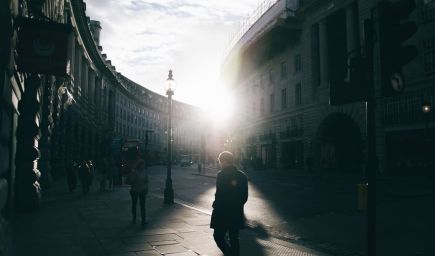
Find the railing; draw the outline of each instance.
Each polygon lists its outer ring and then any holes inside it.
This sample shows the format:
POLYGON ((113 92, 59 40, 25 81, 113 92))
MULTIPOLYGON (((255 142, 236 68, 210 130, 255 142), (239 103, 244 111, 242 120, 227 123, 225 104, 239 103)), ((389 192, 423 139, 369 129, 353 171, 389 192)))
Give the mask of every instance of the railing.
POLYGON ((435 121, 435 112, 433 109, 435 102, 435 90, 433 89, 431 90, 414 92, 408 93, 402 96, 394 97, 384 100, 384 107, 383 118, 385 124, 412 124, 425 122, 426 120, 431 121, 435 121), (428 101, 432 106, 432 111, 427 114, 423 113, 422 109, 422 105, 424 101, 428 101))
POLYGON ((224 57, 228 56, 231 51, 236 45, 243 37, 260 19, 264 19, 263 22, 265 24, 275 19, 284 13, 286 13, 291 16, 294 16, 295 12, 299 8, 299 4, 300 0, 264 0, 249 16, 240 22, 235 32, 230 35, 227 45, 224 50, 224 57))

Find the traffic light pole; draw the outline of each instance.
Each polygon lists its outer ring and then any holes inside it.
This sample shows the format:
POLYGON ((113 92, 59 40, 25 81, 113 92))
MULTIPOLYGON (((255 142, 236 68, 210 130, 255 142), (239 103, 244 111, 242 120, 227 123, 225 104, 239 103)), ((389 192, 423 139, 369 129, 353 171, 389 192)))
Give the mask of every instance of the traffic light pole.
POLYGON ((376 183, 377 165, 376 148, 375 144, 376 142, 375 131, 376 133, 375 124, 375 110, 376 104, 374 84, 374 68, 373 61, 374 33, 373 14, 371 19, 365 19, 364 26, 367 67, 367 75, 368 79, 367 83, 368 89, 368 95, 366 103, 366 113, 367 145, 368 143, 367 152, 367 160, 368 164, 366 172, 367 184, 367 192, 368 193, 367 204, 367 255, 374 256, 376 255, 376 183))

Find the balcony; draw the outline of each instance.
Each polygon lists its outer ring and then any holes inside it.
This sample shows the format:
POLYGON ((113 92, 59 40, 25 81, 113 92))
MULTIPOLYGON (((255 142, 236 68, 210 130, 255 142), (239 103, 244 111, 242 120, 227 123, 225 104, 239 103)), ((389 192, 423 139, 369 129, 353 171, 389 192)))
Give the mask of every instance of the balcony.
POLYGON ((402 96, 394 97, 389 98, 384 100, 383 119, 385 124, 390 125, 400 125, 421 124, 426 121, 433 122, 435 121, 435 111, 432 111, 428 114, 424 114, 422 111, 422 103, 427 100, 434 106, 435 102, 435 90, 433 89, 422 91, 417 91, 408 93, 402 96))

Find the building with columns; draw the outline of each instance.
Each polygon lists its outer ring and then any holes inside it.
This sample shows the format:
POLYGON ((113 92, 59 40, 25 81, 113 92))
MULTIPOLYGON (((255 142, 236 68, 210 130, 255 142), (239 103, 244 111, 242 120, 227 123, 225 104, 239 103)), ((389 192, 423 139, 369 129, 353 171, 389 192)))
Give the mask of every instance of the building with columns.
MULTIPOLYGON (((236 139, 237 154, 259 168, 308 169, 311 164, 318 170, 330 170, 350 172, 362 172, 365 166, 367 150, 366 111, 364 102, 333 106, 329 104, 330 86, 349 77, 347 65, 349 58, 364 54, 364 20, 370 17, 371 10, 379 1, 358 1, 354 0, 320 1, 276 0, 262 3, 252 17, 243 23, 241 30, 230 43, 223 67, 224 73, 239 103, 238 123, 231 136, 236 139)), ((403 167, 410 163, 412 167, 429 165, 429 160, 424 160, 423 154, 434 151, 433 147, 422 149, 421 143, 424 126, 421 104, 426 99, 433 104, 434 74, 432 69, 434 60, 433 38, 427 32, 434 27, 433 16, 434 7, 427 1, 417 1, 417 7, 410 18, 419 23, 418 33, 410 40, 422 50, 417 58, 405 68, 407 87, 403 95, 384 99, 380 93, 379 60, 379 48, 376 42, 375 50, 376 124, 376 149, 380 172, 394 174, 399 172, 394 163, 403 167), (411 151, 420 156, 406 157, 411 151)), ((429 129, 426 139, 433 142, 433 130, 429 129)), ((425 117, 429 124, 434 121, 433 113, 425 117)), ((400 172, 421 172, 413 167, 400 172)))
MULTIPOLYGON (((167 139, 167 98, 143 87, 119 73, 104 53, 99 41, 101 29, 100 23, 86 16, 86 3, 81 0, 51 0, 39 1, 11 0, 0 2, 0 71, 2 75, 0 82, 0 206, 0 255, 11 255, 9 238, 11 229, 9 221, 16 212, 24 212, 38 209, 41 198, 41 190, 49 188, 54 180, 63 179, 67 169, 71 167, 72 161, 93 160, 113 156, 113 141, 121 139, 138 139, 145 143, 147 136, 154 163, 158 163, 161 155, 166 153, 167 139), (43 74, 20 69, 20 63, 28 60, 19 48, 20 27, 24 26, 22 19, 34 24, 49 20, 49 24, 55 23, 56 28, 42 27, 48 32, 57 31, 60 26, 65 33, 65 42, 59 46, 65 49, 66 63, 63 74, 52 74, 50 69, 43 74)), ((174 100, 173 105, 174 151, 179 153, 199 151, 198 127, 192 127, 199 115, 197 108, 174 100)), ((43 63, 39 66, 45 66, 49 63, 43 63)), ((162 77, 163 84, 166 77, 162 77)))

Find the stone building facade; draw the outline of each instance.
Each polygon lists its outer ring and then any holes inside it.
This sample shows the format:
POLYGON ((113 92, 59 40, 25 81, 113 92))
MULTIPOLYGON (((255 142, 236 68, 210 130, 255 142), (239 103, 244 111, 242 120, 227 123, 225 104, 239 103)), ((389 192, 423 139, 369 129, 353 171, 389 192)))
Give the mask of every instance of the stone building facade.
MULTIPOLYGON (((111 155, 113 140, 118 139, 136 138, 143 141, 149 136, 149 146, 156 158, 165 153, 167 140, 167 98, 151 91, 133 82, 118 72, 104 53, 99 41, 101 29, 100 23, 86 16, 86 3, 81 0, 53 0, 37 1, 15 0, 1 0, 0 5, 0 71, 2 75, 0 82, 0 122, 1 126, 0 139, 0 255, 10 255, 10 220, 18 212, 38 209, 41 196, 41 189, 48 189, 53 181, 64 176, 67 168, 71 166, 72 161, 94 160, 111 155), (42 20, 70 25, 71 32, 67 40, 68 69, 64 76, 44 75, 19 71, 16 66, 22 57, 17 52, 19 21, 22 17, 34 20, 42 20)), ((190 129, 191 123, 196 121, 198 110, 190 105, 173 101, 174 152, 197 152, 199 148, 199 140, 196 129, 190 129)))
MULTIPOLYGON (((270 168, 295 169, 311 169, 307 164, 317 169, 351 171, 360 172, 364 170, 367 152, 365 103, 355 103, 332 107, 329 103, 329 89, 334 80, 347 78, 347 59, 352 56, 364 54, 364 20, 370 17, 371 11, 378 1, 317 1, 288 1, 278 0, 267 3, 262 13, 256 15, 257 19, 248 24, 244 31, 231 47, 223 66, 224 72, 236 95, 239 103, 238 126, 233 133, 236 143, 235 147, 240 158, 249 160, 255 165, 270 168)), ((433 40, 427 31, 433 28, 433 6, 427 1, 417 1, 417 7, 411 18, 420 24, 418 33, 409 41, 423 48, 418 57, 404 69, 407 80, 407 89, 400 97, 384 98, 380 95, 379 60, 379 48, 375 43, 375 85, 377 98, 376 119, 376 147, 380 171, 394 173, 396 168, 391 165, 397 158, 394 154, 406 155, 405 151, 393 152, 399 142, 390 131, 397 129, 408 135, 413 133, 412 129, 422 130, 421 105, 425 98, 433 102, 434 75, 432 71, 433 55, 433 40), (403 115, 408 115, 411 119, 405 120, 403 115), (409 125, 413 121, 414 129, 409 125)), ((419 147, 420 139, 416 134, 410 153, 419 147)), ((404 148, 406 143, 404 140, 400 148, 404 148)), ((433 112, 428 118, 433 121, 433 112)))

